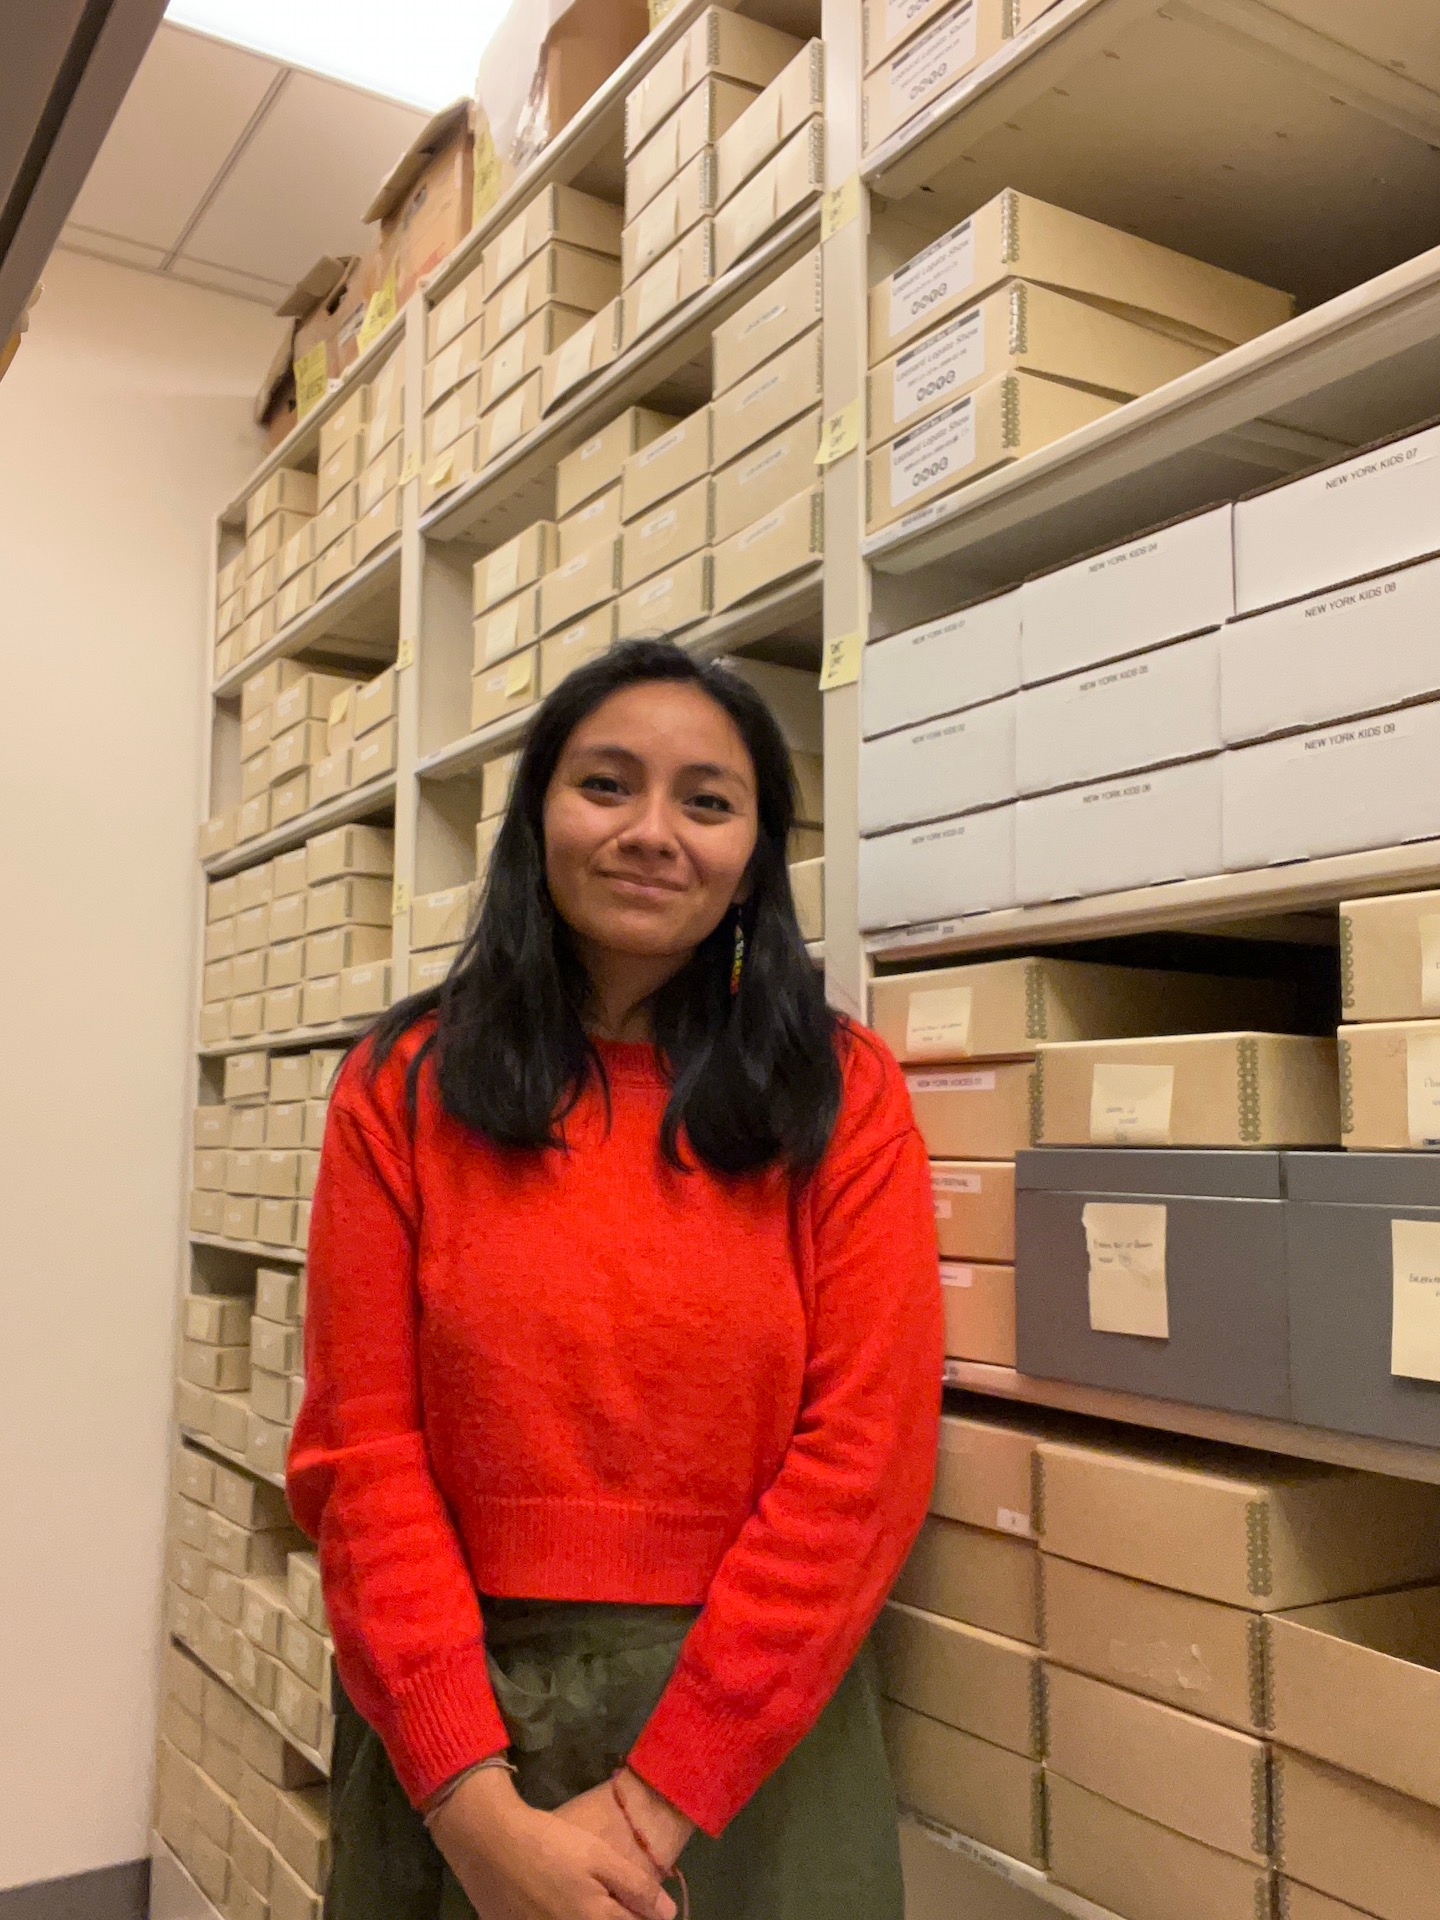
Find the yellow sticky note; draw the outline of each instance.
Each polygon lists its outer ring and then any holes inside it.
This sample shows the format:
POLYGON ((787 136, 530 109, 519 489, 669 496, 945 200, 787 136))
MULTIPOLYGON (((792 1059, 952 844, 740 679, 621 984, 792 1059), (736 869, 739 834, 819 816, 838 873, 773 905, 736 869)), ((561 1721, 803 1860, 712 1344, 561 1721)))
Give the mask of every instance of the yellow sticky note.
POLYGON ((1167 1210, 1165 1206, 1090 1202, 1083 1207, 1082 1220, 1087 1243, 1088 1265, 1089 1318, 1091 1330, 1157 1339, 1169 1338, 1166 1256, 1167 1210))
POLYGON ((328 387, 328 347, 322 342, 294 362, 298 416, 302 417, 324 398, 328 387))
POLYGON ((421 471, 422 461, 419 449, 413 449, 407 456, 402 467, 398 484, 402 487, 418 477, 421 471))
POLYGON ((822 199, 821 216, 821 242, 831 239, 848 224, 858 218, 861 204, 859 175, 855 172, 837 187, 827 190, 822 199))
POLYGON ((960 1056, 968 1054, 973 994, 969 985, 952 988, 913 992, 910 997, 907 1010, 906 1053, 908 1057, 937 1058, 960 1056))
POLYGON ((825 421, 822 429, 820 446, 815 456, 815 464, 823 469, 858 447, 860 436, 860 402, 857 398, 825 421))
POLYGON ((401 880, 395 880, 392 892, 392 918, 397 918, 402 916, 408 911, 410 902, 407 884, 401 880))
POLYGON ((826 642, 819 683, 822 693, 858 682, 862 642, 859 632, 852 632, 826 642))
POLYGON ((370 296, 358 336, 358 348, 361 353, 381 334, 394 318, 397 310, 395 273, 392 271, 381 286, 370 296))
POLYGON ((431 471, 428 477, 428 485, 433 488, 444 487, 452 481, 454 475, 455 455, 451 452, 446 454, 431 471))
POLYGON ((415 657, 415 642, 413 637, 406 637, 400 641, 397 652, 396 669, 402 671, 414 665, 415 657))
POLYGON ((534 666, 534 650, 530 649, 511 658, 506 671, 505 691, 508 698, 531 691, 534 666))

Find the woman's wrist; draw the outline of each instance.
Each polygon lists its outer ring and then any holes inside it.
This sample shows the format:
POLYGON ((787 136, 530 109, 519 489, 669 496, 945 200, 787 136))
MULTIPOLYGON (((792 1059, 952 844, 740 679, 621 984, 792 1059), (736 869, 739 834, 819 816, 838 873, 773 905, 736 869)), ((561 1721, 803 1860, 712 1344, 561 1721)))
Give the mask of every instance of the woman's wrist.
POLYGON ((623 1802, 623 1807, 653 1854, 667 1865, 673 1866, 696 1829, 693 1823, 627 1765, 616 1775, 616 1786, 623 1802))

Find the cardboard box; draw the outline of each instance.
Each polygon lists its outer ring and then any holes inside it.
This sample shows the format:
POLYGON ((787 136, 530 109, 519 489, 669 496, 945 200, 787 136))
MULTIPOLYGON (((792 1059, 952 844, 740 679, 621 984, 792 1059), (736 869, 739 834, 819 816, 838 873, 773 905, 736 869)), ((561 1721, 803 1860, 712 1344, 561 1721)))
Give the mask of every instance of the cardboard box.
POLYGON ((714 606, 712 556, 707 552, 694 554, 621 596, 617 603, 617 639, 622 640, 669 636, 709 616, 714 606))
POLYGON ((422 472, 420 507, 422 514, 426 513, 447 493, 473 476, 479 469, 479 427, 472 432, 464 434, 431 465, 427 465, 422 472))
POLYGON ((461 943, 466 937, 475 903, 473 886, 463 885, 416 897, 411 907, 410 944, 411 952, 461 943))
POLYGON ((1037 1763, 887 1700, 881 1707, 882 1725, 896 1791, 901 1802, 919 1813, 1004 1854, 1037 1867, 1044 1866, 1045 1829, 1042 1773, 1037 1763))
POLYGON ((1041 1552, 1040 1565, 1047 1662, 1054 1668, 1068 1668, 1199 1715, 1207 1721, 1264 1736, 1269 1730, 1268 1671, 1259 1615, 1247 1608, 1226 1605, 1130 1579, 1041 1552))
POLYGON ((1016 696, 1011 695, 971 710, 861 743, 859 773, 859 823, 861 834, 875 834, 897 826, 953 816, 1016 798, 1016 696))
POLYGON ((1339 1141, 1339 1096, 1336 1058, 1330 1040, 1301 1035, 1233 1032, 1041 1044, 1037 1061, 1038 1145, 1249 1147, 1328 1145, 1339 1141))
POLYGON ((535 702, 538 695, 538 647, 532 646, 511 655, 506 664, 473 678, 470 722, 471 730, 476 731, 508 715, 523 711, 535 702))
POLYGON ((1360 1022, 1417 1020, 1440 1015, 1440 890, 1345 901, 1340 905, 1341 1001, 1345 1019, 1360 1022))
POLYGON ((794 135, 825 108, 823 41, 814 38, 805 45, 720 138, 715 151, 719 201, 726 202, 794 135))
POLYGON ((930 1515, 925 1522, 893 1590, 892 1599, 933 1614, 959 1620, 1012 1640, 1038 1646, 1041 1636, 1040 1557, 1032 1541, 930 1515))
POLYGON ((711 76, 692 89, 643 146, 627 160, 625 179, 625 220, 632 223, 644 207, 705 149, 713 146, 755 100, 757 88, 711 76))
POLYGON ((1215 756, 1104 783, 1022 800, 1015 811, 1015 890, 1020 903, 1098 895, 1179 879, 1211 875, 1224 867, 1221 824, 1223 770, 1231 756, 1215 756))
POLYGON ((594 607, 613 596, 620 586, 621 544, 619 540, 602 543, 547 573, 539 584, 539 622, 542 635, 572 623, 594 607))
POLYGON ((1357 850, 1440 834, 1440 796, 1429 773, 1440 745, 1440 701, 1230 752, 1223 759, 1225 864, 1232 869, 1257 867, 1282 861, 1357 850))
POLYGON ((1220 636, 1212 632, 1020 692, 1016 726, 1016 772, 1020 794, 1041 793, 1218 752, 1222 744, 1220 636))
POLYGON ((621 538, 619 587, 626 591, 711 543, 713 530, 713 487, 707 476, 625 524, 621 538))
POLYGON ((1268 1863, 1270 1829, 1266 1747, 1261 1740, 1092 1678, 1057 1667, 1046 1667, 1046 1755, 1049 1772, 1188 1838, 1261 1867, 1268 1863))
POLYGON ((496 460, 511 446, 538 428, 541 416, 540 398, 541 384, 538 369, 480 418, 477 462, 481 468, 496 460))
POLYGON ((818 247, 775 279, 715 330, 713 345, 715 393, 722 395, 821 321, 823 301, 821 256, 818 247))
POLYGON ((604 306, 573 333, 542 365, 542 410, 548 412, 590 377, 611 363, 619 354, 621 343, 621 304, 618 298, 604 306))
POLYGON ((707 219, 698 223, 651 267, 625 288, 621 302, 621 348, 627 351, 641 338, 705 288, 716 277, 715 221, 707 219))
POLYGON ((579 622, 545 639, 540 645, 540 697, 544 698, 572 671, 607 651, 616 642, 618 606, 613 600, 595 609, 579 622))
POLYGON ((1440 693, 1440 674, 1423 639, 1440 615, 1440 561, 1430 561, 1232 623, 1221 634, 1223 739, 1230 745, 1300 728, 1321 726, 1440 693))
POLYGON ((791 892, 801 936, 807 943, 824 941, 824 859, 820 857, 792 863, 789 868, 791 892))
POLYGON ((349 967, 341 974, 341 1019, 364 1018, 382 1012, 391 1004, 391 969, 388 961, 349 967))
POLYGON ((798 51, 801 43, 790 35, 719 7, 710 7, 656 64, 626 98, 625 149, 627 160, 696 87, 708 78, 724 78, 759 90, 772 80, 798 51))
POLYGON ((1272 1912, 1272 1874, 1266 1869, 1204 1845, 1088 1792, 1047 1768, 1046 1780, 1051 1876, 1059 1885, 1131 1920, 1246 1920, 1272 1912))
POLYGON ((817 475, 815 459, 819 447, 822 417, 818 409, 804 415, 733 460, 714 477, 714 536, 717 542, 727 541, 799 494, 813 489, 817 475))
POLYGON ((711 409, 703 406, 626 458, 622 467, 619 512, 622 522, 634 521, 661 501, 703 479, 712 466, 711 409))
POLYGON ((860 842, 859 905, 862 931, 926 923, 1016 904, 1015 839, 1015 807, 1000 807, 958 819, 867 838, 860 842))
POLYGON ((392 885, 389 878, 360 876, 337 879, 312 887, 308 895, 306 919, 307 932, 318 933, 341 925, 356 924, 389 927, 391 921, 392 885))
POLYGON ((354 547, 357 566, 364 563, 388 541, 398 535, 401 525, 401 511, 399 491, 397 487, 386 494, 372 507, 359 516, 354 534, 354 547))
POLYGON ((299 985, 295 984, 265 993, 262 1020, 262 1031, 271 1034, 287 1032, 300 1024, 301 994, 299 985))
POLYGON ((1041 1668, 1037 1651, 1029 1646, 941 1616, 892 1602, 883 1609, 874 1629, 880 1689, 888 1699, 1017 1754, 1038 1759, 1043 1749, 1040 1703, 1041 1668))
POLYGON ((1277 1837, 1276 1860, 1285 1873, 1351 1904, 1364 1899, 1363 1913, 1385 1920, 1421 1920, 1437 1911, 1436 1887, 1440 1864, 1440 1810, 1289 1751, 1277 1750, 1272 1764, 1277 1837))
POLYGON ((866 462, 867 522, 872 531, 888 525, 958 486, 1034 452, 1103 417, 1120 403, 1111 399, 1020 372, 988 382, 869 455, 866 462))
POLYGON ((819 114, 807 121, 765 165, 722 206, 715 220, 715 272, 725 273, 823 189, 825 180, 824 120, 819 114))
POLYGON ((280 553, 277 570, 280 582, 289 581, 315 558, 313 518, 295 532, 285 544, 280 553))
POLYGON ((328 547, 316 564, 315 571, 316 596, 317 600, 348 576, 357 565, 355 531, 353 527, 328 547))
POLYGON ((504 812, 508 804, 520 757, 519 752, 515 751, 486 760, 481 770, 481 820, 498 816, 504 812))
POLYGON ((552 521, 539 521, 528 527, 475 564, 473 578, 473 610, 478 615, 504 600, 510 599, 522 588, 533 584, 556 566, 558 555, 557 529, 552 521))
MULTIPOLYGON (((312 1788, 284 1796, 277 1807, 275 1849, 310 1889, 323 1890, 327 1879, 331 1852, 328 1795, 326 1788, 312 1788)), ((320 1688, 324 1673, 310 1683, 320 1688)))
POLYGON ((199 832, 199 857, 203 862, 231 850, 234 846, 237 821, 237 810, 232 808, 203 822, 199 832))
POLYGON ((1358 1023, 1339 1029, 1342 1143, 1351 1150, 1378 1151, 1433 1148, 1440 1144, 1440 1020, 1358 1023))
POLYGON ((285 943, 304 937, 306 904, 304 894, 284 897, 273 902, 270 909, 269 936, 273 944, 285 943))
MULTIPOLYGON (((869 74, 901 45, 955 4, 955 0, 861 0, 863 70, 869 74)), ((1053 5, 1055 0, 1013 0, 1004 10, 1003 29, 1005 38, 1021 33, 1053 5)), ((987 32, 993 32, 987 21, 987 32)))
POLYGON ((318 560, 353 527, 358 509, 358 457, 355 471, 348 484, 340 486, 321 509, 312 523, 315 552, 318 560))
POLYGON ((341 1017, 340 982, 338 976, 324 978, 307 978, 303 985, 302 996, 302 1024, 307 1027, 326 1027, 336 1024, 341 1017))
POLYGON ((1012 1162, 971 1161, 932 1161, 931 1174, 937 1234, 942 1260, 975 1260, 1013 1265, 1015 1249, 1014 1167, 1012 1162))
POLYGON ((452 253, 471 226, 474 201, 474 106, 467 97, 441 110, 426 124, 386 178, 365 215, 366 222, 380 224, 379 263, 375 271, 377 283, 387 286, 393 279, 393 311, 402 308, 418 285, 452 253))
POLYGON ((639 407, 627 409, 559 462, 556 469, 556 517, 563 520, 592 497, 620 481, 626 459, 633 453, 646 446, 677 423, 674 416, 639 407))
POLYGON ((281 512, 287 512, 310 516, 316 511, 316 476, 292 469, 278 469, 247 498, 245 524, 247 537, 255 532, 264 521, 281 512))
POLYGON ((980 1419, 946 1414, 941 1417, 936 1473, 930 1508, 933 1515, 1033 1542, 1038 1530, 1038 1510, 1035 1506, 1037 1446, 1050 1430, 1046 1423, 1009 1416, 980 1419))
POLYGON ((480 398, 482 410, 490 410, 524 381, 533 380, 539 393, 544 362, 593 317, 589 312, 552 303, 537 310, 519 327, 506 336, 482 364, 480 398))
POLYGON ((823 330, 814 328, 732 386, 712 404, 714 464, 723 467, 760 441, 766 439, 797 415, 813 410, 823 399, 823 330))
MULTIPOLYGON (((425 369, 423 385, 423 401, 428 419, 444 400, 479 374, 486 352, 483 327, 478 321, 469 326, 429 361, 425 369)), ((436 436, 438 445, 445 445, 458 434, 452 430, 446 437, 436 436)))
POLYGON ((457 945, 435 949, 412 956, 409 972, 409 992, 414 993, 428 992, 440 987, 448 977, 461 948, 457 945))
POLYGON ((354 732, 357 740, 396 716, 398 703, 398 674, 392 666, 357 688, 354 703, 354 732))
POLYGON ((492 608, 475 620, 472 654, 472 671, 478 674, 494 663, 535 642, 540 634, 540 606, 538 590, 535 586, 526 586, 510 599, 492 608))
MULTIPOLYGON (((862 96, 862 147, 868 154, 884 144, 893 134, 963 78, 994 57, 1021 30, 1020 9, 1013 0, 953 0, 953 4, 890 4, 882 26, 878 0, 869 0, 864 9, 867 54, 862 96), (877 41, 895 48, 870 58, 869 48, 877 41)), ((1035 0, 1029 0, 1029 12, 1036 13, 1035 0)))
POLYGON ((425 353, 427 362, 432 361, 463 332, 479 320, 485 296, 483 264, 477 266, 431 308, 427 316, 425 353))
POLYGON ((551 565, 566 564, 580 553, 606 540, 618 538, 622 527, 622 487, 616 485, 597 495, 558 524, 556 553, 551 565))
POLYGON ((557 241, 615 259, 621 255, 622 210, 609 202, 565 185, 552 185, 542 189, 499 233, 484 249, 482 259, 486 295, 494 293, 549 243, 557 241))
POLYGON ((824 490, 816 487, 794 497, 715 548, 715 610, 720 611, 770 587, 821 558, 824 548, 824 490))
POLYGON ((314 603, 316 597, 315 570, 313 566, 306 566, 282 587, 276 599, 275 613, 277 630, 287 626, 314 603))
MULTIPOLYGON (((349 925, 336 927, 307 937, 304 943, 304 977, 306 981, 335 978, 349 967, 376 963, 390 958, 392 943, 391 929, 380 926, 349 925)), ((307 1146, 318 1144, 308 1137, 294 1144, 307 1146)))
POLYGON ((962 1263, 942 1260, 940 1269, 944 1318, 945 1357, 1013 1368, 1016 1364, 1016 1278, 1014 1264, 962 1263))
POLYGON ((357 825, 346 825, 312 837, 304 848, 306 884, 311 887, 345 875, 390 875, 394 869, 394 829, 357 825))
POLYGON ((554 304, 586 315, 595 313, 621 293, 619 261, 559 242, 548 242, 485 303, 482 323, 486 356, 495 353, 504 340, 542 308, 554 304))
POLYGON ((1440 552, 1440 479, 1433 462, 1440 445, 1440 426, 1431 428, 1390 440, 1244 500, 1235 509, 1236 613, 1246 614, 1294 600, 1440 552))
POLYGON ((1225 1448, 1167 1441, 1151 1447, 1082 1446, 1045 1438, 1039 1446, 1045 1551, 1161 1587, 1265 1613, 1434 1578, 1440 1567, 1440 1491, 1428 1486, 1225 1448))
POLYGON ((1215 353, 1050 289, 1016 280, 994 291, 974 307, 955 315, 872 370, 867 379, 868 434, 872 442, 883 442, 908 429, 989 379, 1024 370, 1122 400, 1146 393, 1206 363, 1215 353))
POLYGON ((950 711, 960 711, 1015 691, 1020 683, 1021 593, 1013 591, 872 643, 867 649, 861 679, 861 728, 867 739, 950 711))
POLYGON ((870 363, 883 361, 912 339, 1012 277, 1055 288, 1218 351, 1252 338, 1292 317, 1292 297, 1148 241, 1007 189, 873 288, 870 297, 870 363))
POLYGON ((623 284, 629 285, 683 238, 703 218, 714 214, 719 203, 716 168, 716 147, 705 146, 656 194, 624 229, 622 238, 621 267, 623 284))
POLYGON ((997 1062, 984 1068, 965 1071, 907 1071, 905 1077, 916 1119, 932 1158, 1011 1160, 1016 1152, 1031 1145, 1033 1065, 1031 1061, 997 1062))
POLYGON ((270 748, 270 767, 272 784, 277 784, 292 777, 326 755, 327 731, 324 721, 306 720, 273 739, 270 748))

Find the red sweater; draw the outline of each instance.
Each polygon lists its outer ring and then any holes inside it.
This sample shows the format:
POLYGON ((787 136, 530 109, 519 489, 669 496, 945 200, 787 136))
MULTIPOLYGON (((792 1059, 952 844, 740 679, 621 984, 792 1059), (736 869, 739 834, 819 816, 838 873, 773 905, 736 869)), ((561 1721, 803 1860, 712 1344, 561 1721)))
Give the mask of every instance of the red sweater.
POLYGON ((843 1108, 818 1174, 798 1189, 779 1171, 739 1179, 667 1168, 657 1140, 667 1090, 649 1046, 601 1044, 612 1092, 612 1121, 592 1087, 564 1126, 568 1149, 503 1153, 443 1114, 427 1068, 412 1131, 402 1085, 423 1028, 406 1037, 372 1083, 363 1050, 349 1061, 334 1090, 312 1216, 306 1322, 306 1393, 290 1456, 288 1489, 297 1521, 317 1540, 341 1678, 418 1804, 458 1771, 509 1743, 487 1676, 477 1591, 495 1596, 702 1605, 675 1672, 631 1756, 635 1771, 704 1830, 717 1834, 816 1721, 876 1616, 927 1508, 937 1436, 943 1339, 929 1168, 898 1067, 876 1038, 858 1029, 845 1051, 843 1108))

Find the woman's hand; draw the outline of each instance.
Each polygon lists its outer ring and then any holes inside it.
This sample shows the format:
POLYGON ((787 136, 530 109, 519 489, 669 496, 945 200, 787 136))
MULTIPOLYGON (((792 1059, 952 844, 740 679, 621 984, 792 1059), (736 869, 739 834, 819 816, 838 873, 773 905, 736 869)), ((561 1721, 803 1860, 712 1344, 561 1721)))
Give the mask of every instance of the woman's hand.
POLYGON ((631 1842, 625 1853, 580 1823, 531 1809, 521 1800, 506 1772, 493 1768, 471 1775, 443 1805, 431 1823, 431 1834, 481 1920, 632 1920, 674 1920, 676 1906, 631 1842))
MULTIPOLYGON (((653 1857, 670 1871, 694 1832, 695 1825, 627 1767, 621 1769, 617 1783, 625 1808, 653 1857)), ((609 1780, 568 1802, 557 1811, 560 1818, 581 1827, 633 1861, 649 1869, 651 1864, 637 1842, 616 1798, 614 1788, 609 1780)))

